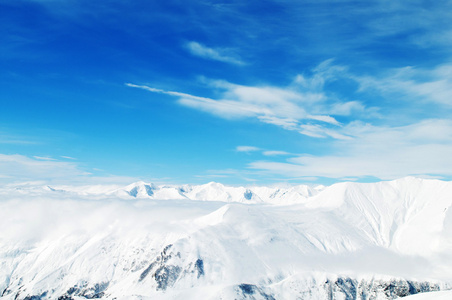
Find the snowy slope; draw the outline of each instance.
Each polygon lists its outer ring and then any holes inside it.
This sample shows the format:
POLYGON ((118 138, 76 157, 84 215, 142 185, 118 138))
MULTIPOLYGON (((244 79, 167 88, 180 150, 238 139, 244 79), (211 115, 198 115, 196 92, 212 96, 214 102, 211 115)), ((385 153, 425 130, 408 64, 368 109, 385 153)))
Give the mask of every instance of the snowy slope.
POLYGON ((452 212, 452 182, 407 177, 399 180, 369 184, 341 183, 326 187, 299 186, 287 188, 253 187, 229 187, 216 183, 197 186, 161 186, 140 182, 125 187, 109 186, 86 187, 19 185, 0 188, 0 283, 1 299, 175 299, 391 299, 416 293, 447 288, 452 279, 452 212))
POLYGON ((403 299, 406 300, 448 300, 452 299, 452 291, 436 291, 434 292, 422 293, 414 295, 409 296, 403 299))

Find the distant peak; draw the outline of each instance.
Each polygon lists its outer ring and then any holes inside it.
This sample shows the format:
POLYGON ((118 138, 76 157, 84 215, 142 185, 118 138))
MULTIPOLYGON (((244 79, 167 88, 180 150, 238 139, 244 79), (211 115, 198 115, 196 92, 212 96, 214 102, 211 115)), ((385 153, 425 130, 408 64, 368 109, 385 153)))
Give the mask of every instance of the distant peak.
POLYGON ((148 183, 143 181, 138 181, 136 182, 135 182, 131 184, 130 184, 125 188, 131 188, 143 186, 148 186, 153 188, 157 187, 152 183, 148 183))
POLYGON ((212 181, 213 182, 210 182, 206 184, 205 185, 205 186, 214 187, 224 187, 224 185, 220 183, 212 181))

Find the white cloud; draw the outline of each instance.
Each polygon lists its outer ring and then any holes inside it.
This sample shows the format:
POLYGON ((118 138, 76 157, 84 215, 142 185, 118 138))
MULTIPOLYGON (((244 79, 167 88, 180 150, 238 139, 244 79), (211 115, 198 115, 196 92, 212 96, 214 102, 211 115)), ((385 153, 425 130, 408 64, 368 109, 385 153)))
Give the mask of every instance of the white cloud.
POLYGON ((323 126, 319 125, 305 124, 307 125, 301 125, 300 128, 300 132, 301 134, 313 137, 320 138, 324 138, 331 137, 335 139, 345 140, 349 140, 352 138, 351 137, 345 134, 340 133, 338 130, 329 129, 323 126))
POLYGON ((280 156, 289 155, 291 154, 285 151, 280 151, 274 150, 272 151, 263 151, 263 155, 268 156, 280 156))
POLYGON ((353 123, 343 129, 352 138, 347 140, 336 140, 331 147, 334 154, 323 156, 316 156, 308 155, 292 157, 285 162, 257 161, 249 164, 250 168, 290 177, 313 176, 336 178, 373 176, 382 179, 393 179, 409 175, 422 176, 452 176, 452 120, 440 119, 430 119, 406 126, 394 127, 378 127, 358 122, 353 123))
POLYGON ((407 67, 390 70, 388 76, 372 77, 354 77, 355 80, 360 83, 360 90, 377 90, 386 95, 391 94, 402 95, 408 100, 413 101, 413 98, 436 103, 447 106, 452 106, 452 64, 444 64, 431 69, 423 69, 411 67, 407 67))
POLYGON ((334 81, 338 78, 343 77, 342 73, 343 74, 347 72, 348 68, 344 66, 338 65, 333 64, 334 59, 328 59, 319 64, 316 68, 313 69, 313 75, 308 77, 302 74, 297 75, 294 81, 294 83, 306 89, 306 90, 317 91, 323 90, 324 84, 328 81, 334 81))
POLYGON ((78 159, 68 156, 59 156, 62 158, 72 160, 76 160, 78 159))
POLYGON ((237 146, 236 149, 236 151, 241 152, 248 152, 259 151, 260 149, 260 148, 252 146, 237 146))
POLYGON ((34 159, 21 155, 10 155, 0 154, 0 174, 20 181, 41 180, 48 180, 52 179, 73 177, 90 175, 89 173, 79 169, 75 163, 55 161, 46 159, 43 160, 39 157, 34 159))
POLYGON ((264 150, 260 148, 252 146, 237 146, 236 149, 237 152, 252 152, 261 151, 263 155, 268 156, 269 156, 290 155, 291 154, 285 151, 269 150, 264 150))
POLYGON ((36 159, 39 160, 51 161, 55 161, 56 159, 50 157, 34 156, 32 156, 36 159))
POLYGON ((266 114, 266 109, 258 106, 242 104, 236 101, 228 100, 199 99, 193 98, 184 97, 177 100, 180 104, 206 112, 210 113, 222 118, 231 119, 249 117, 255 117, 261 114, 266 114))
POLYGON ((310 120, 315 120, 327 123, 334 125, 340 125, 340 123, 334 118, 330 116, 324 115, 310 115, 306 118, 312 119, 310 120))
POLYGON ((173 91, 167 91, 150 87, 149 86, 141 85, 137 85, 130 83, 126 83, 126 86, 147 90, 151 92, 163 94, 180 97, 183 98, 192 99, 200 101, 205 101, 212 100, 212 99, 201 97, 196 96, 184 93, 173 91))
POLYGON ((336 103, 332 105, 330 109, 330 113, 334 115, 344 116, 348 116, 353 114, 355 112, 362 112, 366 109, 365 108, 363 104, 357 101, 347 101, 349 102, 336 103))
POLYGON ((56 183, 61 184, 67 184, 108 183, 129 183, 137 180, 135 178, 114 176, 102 177, 95 176, 89 172, 83 170, 79 165, 74 162, 62 161, 37 156, 32 158, 22 155, 17 154, 13 155, 0 154, 0 183, 34 182, 38 181, 44 184, 56 183))
MULTIPOLYGON (((314 75, 308 78, 301 75, 296 78, 292 84, 287 87, 259 86, 245 86, 218 80, 214 81, 202 80, 220 95, 218 99, 207 98, 174 91, 167 91, 146 86, 127 83, 126 86, 144 89, 154 93, 164 94, 178 97, 179 104, 209 113, 225 119, 248 118, 255 118, 264 123, 276 125, 288 130, 306 132, 307 123, 322 123, 322 131, 327 134, 307 134, 314 137, 323 137, 344 138, 344 136, 336 133, 336 129, 328 129, 328 128, 342 125, 329 113, 328 98, 322 90, 325 80, 332 80, 337 72, 344 72, 344 67, 333 66, 329 60, 315 69, 314 75)), ((348 106, 358 106, 357 102, 348 106)))
POLYGON ((296 119, 286 118, 280 118, 272 116, 258 116, 258 118, 261 122, 274 125, 279 126, 287 130, 297 130, 299 127, 299 123, 296 119))
MULTIPOLYGON (((376 77, 357 76, 351 73, 346 66, 333 65, 333 60, 327 60, 312 70, 310 75, 303 74, 296 76, 292 83, 285 87, 263 86, 247 86, 230 83, 226 81, 203 81, 219 95, 218 99, 206 98, 179 92, 167 91, 141 85, 126 84, 131 87, 142 88, 155 93, 161 93, 177 97, 179 104, 203 111, 225 119, 248 118, 254 118, 263 123, 275 125, 287 130, 296 131, 304 135, 315 138, 324 138, 340 140, 351 140, 354 132, 350 132, 355 120, 370 120, 374 118, 382 120, 386 117, 385 113, 395 116, 398 110, 418 109, 418 99, 439 103, 451 107, 452 103, 452 65, 444 65, 428 70, 422 70, 408 67, 391 70, 391 75, 376 77), (353 83, 352 87, 356 92, 377 91, 372 97, 393 97, 409 99, 414 99, 409 103, 401 101, 397 104, 388 105, 386 98, 382 103, 383 107, 366 107, 361 101, 342 101, 337 95, 327 93, 324 83, 343 80, 353 83)), ((391 124, 402 125, 397 118, 392 118, 391 124)), ((406 118, 413 120, 414 116, 408 114, 406 118)))
POLYGON ((216 49, 207 47, 197 42, 192 41, 186 44, 186 48, 188 49, 191 54, 204 58, 223 62, 228 63, 239 65, 244 65, 245 63, 235 55, 232 50, 228 49, 216 49))

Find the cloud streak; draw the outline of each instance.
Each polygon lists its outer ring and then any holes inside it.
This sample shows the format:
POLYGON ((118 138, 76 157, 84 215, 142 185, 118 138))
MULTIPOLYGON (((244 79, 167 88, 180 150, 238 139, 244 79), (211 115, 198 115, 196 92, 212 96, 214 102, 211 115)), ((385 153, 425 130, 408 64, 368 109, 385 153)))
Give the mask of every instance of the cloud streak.
POLYGON ((233 55, 232 51, 227 49, 218 49, 210 48, 201 44, 197 42, 191 41, 186 44, 185 46, 191 54, 200 57, 207 59, 228 63, 238 65, 245 65, 245 63, 240 59, 233 55))
POLYGON ((262 154, 266 156, 284 156, 289 155, 291 154, 285 151, 271 150, 267 150, 269 151, 264 151, 262 154))
POLYGON ((260 148, 252 146, 237 146, 236 149, 237 152, 250 152, 259 151, 260 149, 260 148))

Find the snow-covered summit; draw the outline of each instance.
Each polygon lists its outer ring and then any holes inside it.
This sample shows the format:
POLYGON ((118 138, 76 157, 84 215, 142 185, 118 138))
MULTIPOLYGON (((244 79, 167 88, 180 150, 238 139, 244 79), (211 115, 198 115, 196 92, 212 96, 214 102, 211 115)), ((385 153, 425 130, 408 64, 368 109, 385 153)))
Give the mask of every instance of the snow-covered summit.
POLYGON ((30 193, 38 194, 55 193, 64 193, 75 196, 94 196, 117 197, 125 199, 130 199, 134 198, 147 199, 169 200, 186 199, 198 201, 211 201, 230 202, 253 203, 291 204, 304 202, 309 198, 316 195, 326 187, 322 186, 316 186, 300 185, 289 187, 276 187, 254 186, 246 187, 228 186, 215 182, 199 185, 157 185, 142 181, 138 181, 126 186, 110 185, 77 186, 59 185, 44 185, 40 184, 28 185, 11 185, 1 188, 0 186, 0 193, 16 192, 19 191, 23 194, 30 193))

